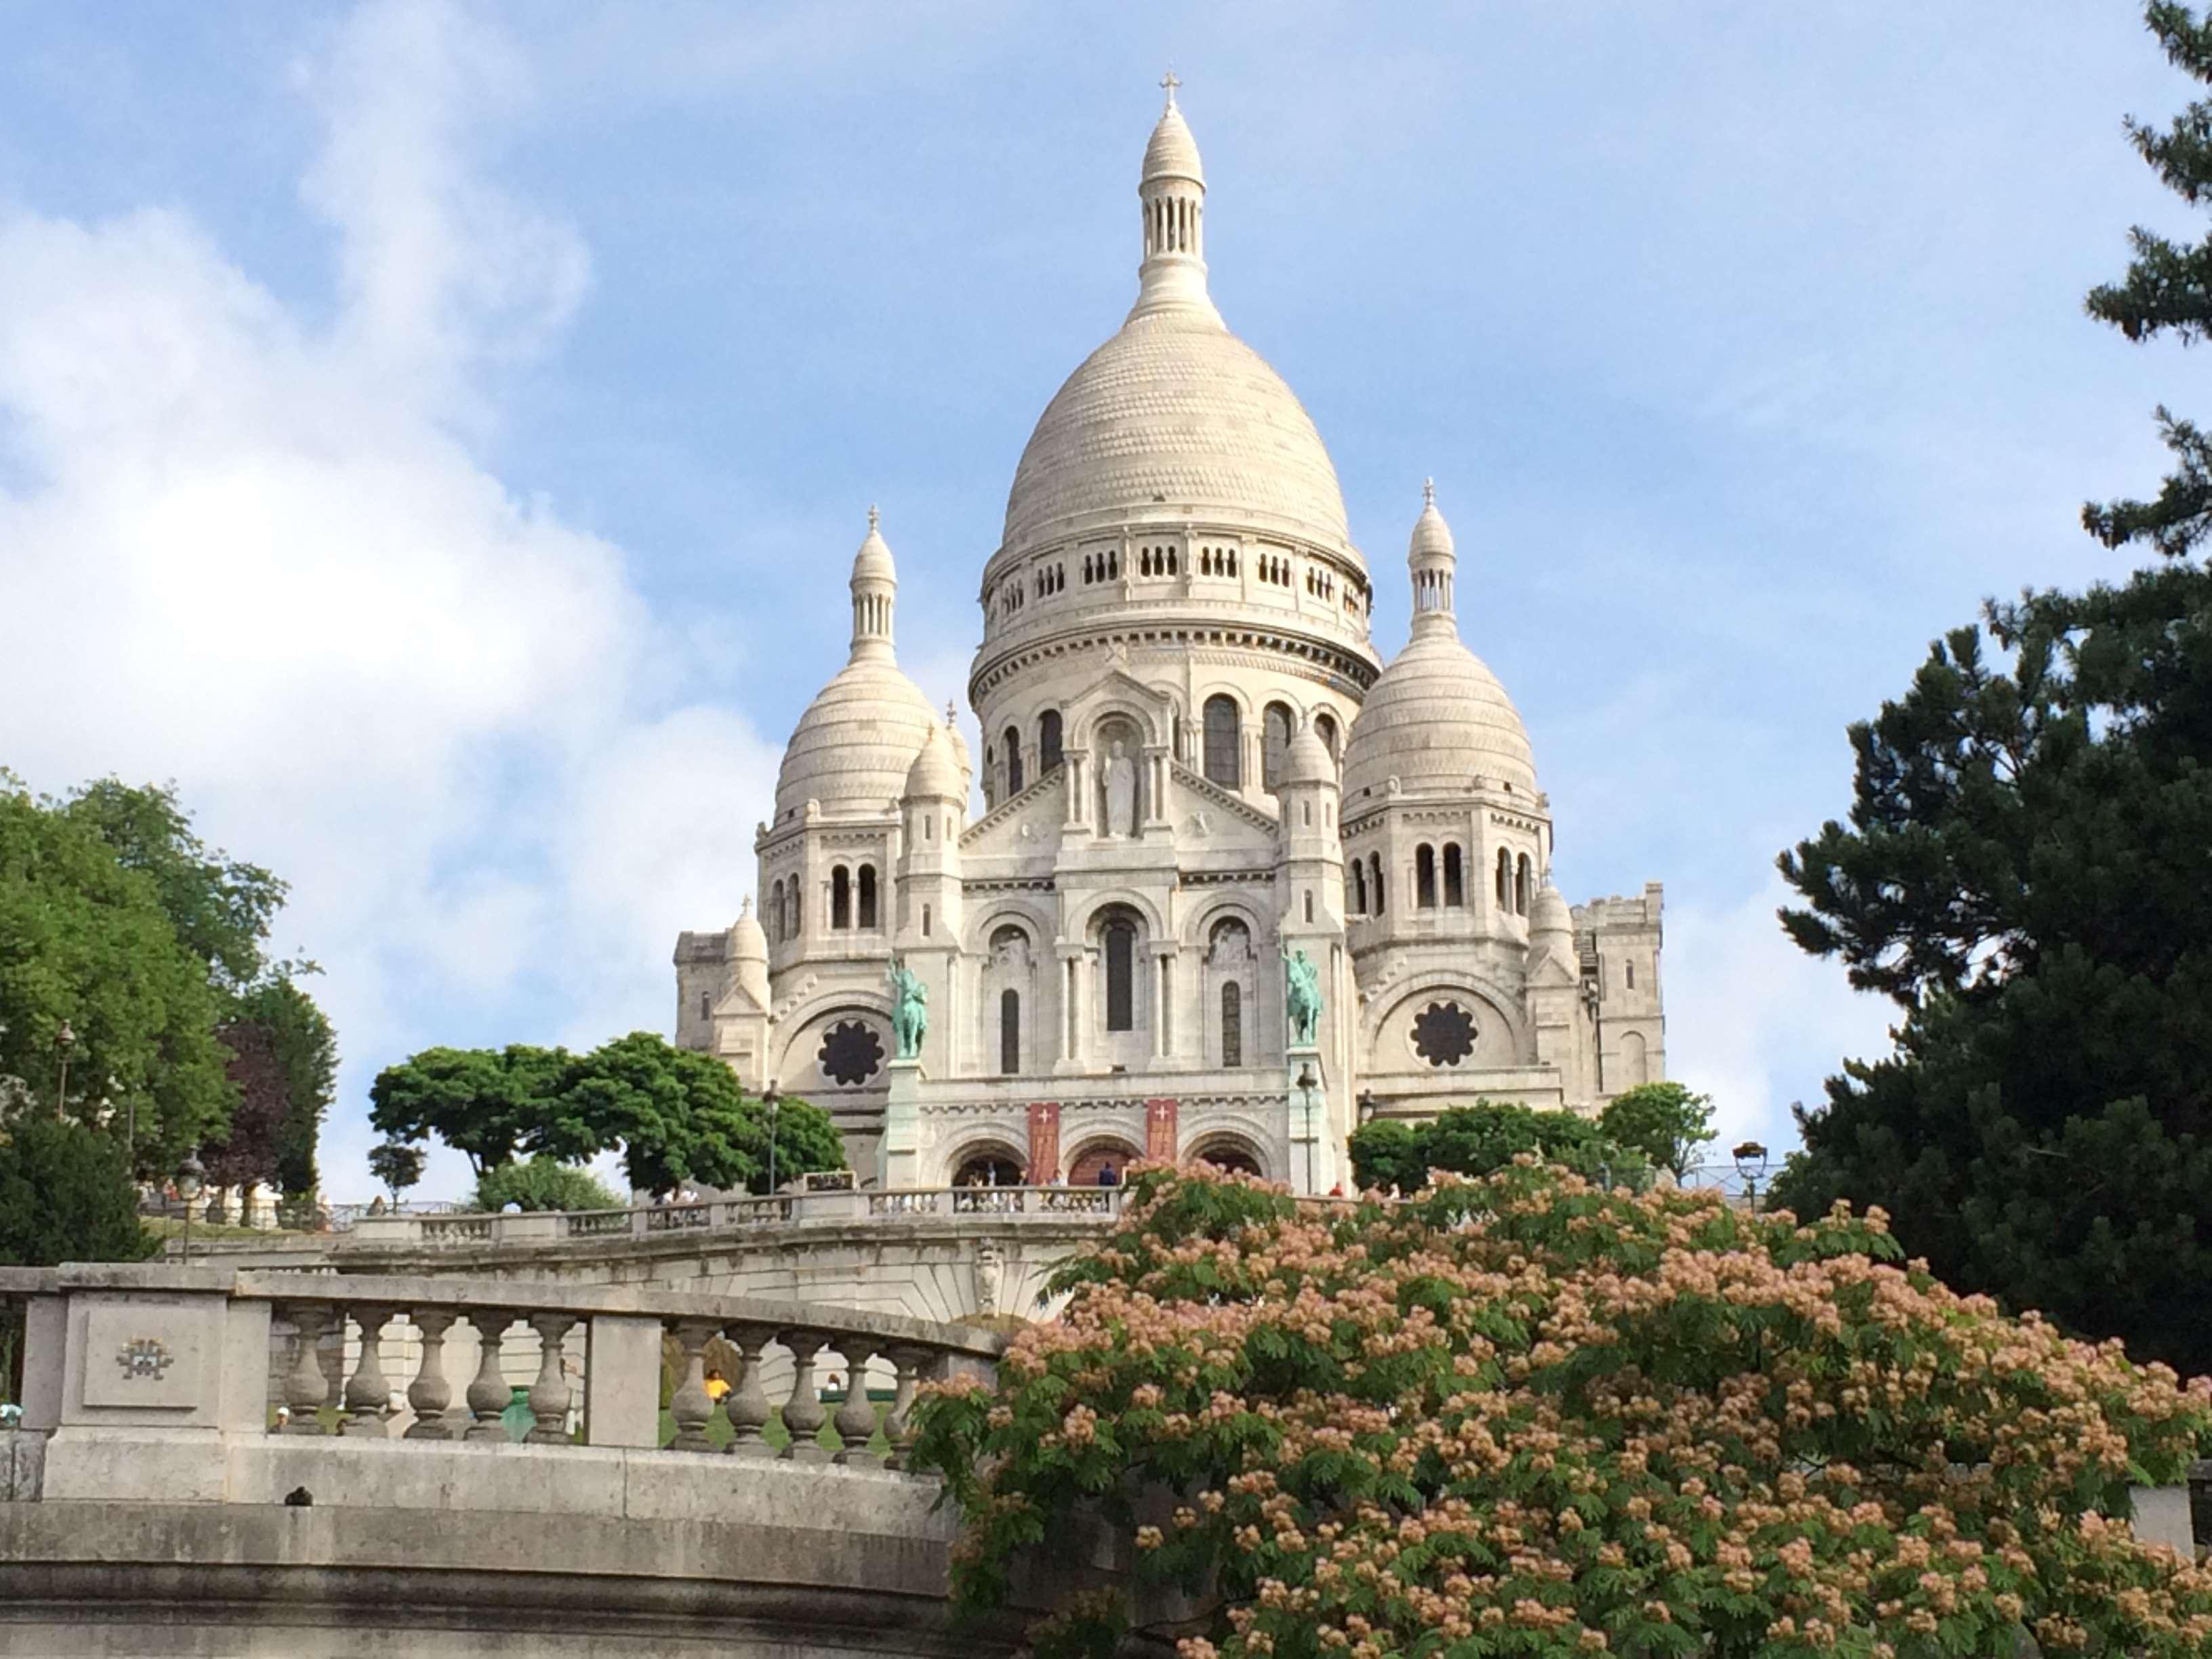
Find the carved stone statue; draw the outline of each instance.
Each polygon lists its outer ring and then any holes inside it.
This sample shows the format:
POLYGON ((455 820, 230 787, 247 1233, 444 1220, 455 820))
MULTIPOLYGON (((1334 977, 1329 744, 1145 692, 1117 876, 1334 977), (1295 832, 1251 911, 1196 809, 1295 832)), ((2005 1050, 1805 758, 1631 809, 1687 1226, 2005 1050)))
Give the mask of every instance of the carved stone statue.
POLYGON ((1285 1010, 1291 1047, 1310 1047, 1316 1043, 1317 1027, 1323 1006, 1317 967, 1302 949, 1283 948, 1282 955, 1285 966, 1285 1010))
POLYGON ((889 973, 894 1000, 893 1024, 896 1058, 902 1060, 917 1060, 927 1027, 927 991, 919 976, 908 969, 902 961, 894 959, 889 973))
POLYGON ((1111 745, 1110 756, 1102 769, 1107 809, 1106 833, 1109 836, 1133 836, 1135 830, 1136 774, 1133 762, 1125 755, 1123 743, 1117 739, 1111 745))
POLYGON ((1003 1255, 994 1241, 984 1240, 979 1243, 973 1267, 976 1313, 986 1317, 996 1316, 1000 1312, 1004 1266, 1003 1255))

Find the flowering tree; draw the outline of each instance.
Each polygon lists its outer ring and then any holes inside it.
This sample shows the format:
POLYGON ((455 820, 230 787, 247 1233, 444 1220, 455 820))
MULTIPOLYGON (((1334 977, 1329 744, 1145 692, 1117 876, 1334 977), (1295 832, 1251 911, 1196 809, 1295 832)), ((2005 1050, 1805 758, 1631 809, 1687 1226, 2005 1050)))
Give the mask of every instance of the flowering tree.
MULTIPOLYGON (((1527 1158, 1478 1181, 1448 1176, 1404 1205, 1304 1206, 1255 1180, 1153 1169, 1138 1173, 1120 1230, 1060 1275, 1073 1297, 1061 1319, 1021 1333, 990 1386, 973 1379, 938 1388, 920 1408, 919 1462, 942 1472, 965 1518, 954 1588, 970 1607, 999 1603, 1025 1565, 1066 1565, 1078 1521, 1118 1527, 1133 1546, 1138 1582, 1181 1592, 1182 1659, 1533 1656, 2011 1656, 2024 1628, 2050 1653, 2212 1656, 2212 1574, 2136 1541, 2127 1523, 2130 1484, 2173 1482, 2212 1441, 2212 1382, 2191 1384, 1948 1290, 1898 1254, 1881 1217, 1747 1215, 1709 1193, 1608 1191, 1527 1158)), ((1041 1652, 1104 1656, 1143 1617, 1119 1593, 1077 1590, 1037 1632, 1041 1652)))

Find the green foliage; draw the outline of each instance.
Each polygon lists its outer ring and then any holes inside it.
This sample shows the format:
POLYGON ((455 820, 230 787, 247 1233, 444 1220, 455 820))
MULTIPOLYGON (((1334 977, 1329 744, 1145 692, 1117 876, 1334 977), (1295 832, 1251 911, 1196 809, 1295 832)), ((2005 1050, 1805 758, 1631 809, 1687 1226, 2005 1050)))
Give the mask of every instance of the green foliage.
POLYGON ((511 1203, 527 1212, 619 1208, 623 1201, 586 1169, 540 1154, 526 1161, 504 1163, 486 1172, 477 1182, 473 1206, 481 1212, 500 1212, 511 1203))
POLYGON ((282 1080, 286 1107, 272 1136, 270 1170, 275 1184, 289 1195, 313 1192, 319 1184, 317 1154, 320 1125, 335 1097, 338 1057, 334 1029, 319 1005, 290 977, 278 976, 256 986, 239 998, 240 1022, 261 1033, 282 1080))
POLYGON ((1382 1119, 1360 1127, 1347 1140, 1357 1183, 1364 1190, 1413 1192, 1426 1185, 1432 1169, 1478 1176, 1502 1169, 1523 1154, 1539 1155, 1595 1178, 1602 1172, 1613 1181, 1636 1187, 1647 1183, 1651 1171, 1645 1155, 1607 1135, 1595 1120, 1567 1111, 1540 1111, 1526 1107, 1482 1101, 1469 1107, 1447 1109, 1432 1121, 1414 1125, 1382 1119))
MULTIPOLYGON (((2086 300, 2090 315, 2117 326, 2130 341, 2141 342, 2169 334, 2186 345, 2212 337, 2212 237, 2184 246, 2139 226, 2130 233, 2132 258, 2123 282, 2095 288, 2086 300)), ((2212 444, 2197 426, 2161 407, 2155 412, 2163 437, 2178 465, 2154 501, 2090 504, 2082 510, 2085 526, 2111 547, 2144 542, 2161 554, 2179 557, 2191 552, 2212 526, 2212 444)), ((2163 131, 2130 118, 2127 126, 2136 149, 2165 185, 2191 206, 2203 207, 2212 194, 2212 100, 2193 100, 2163 131)), ((2199 20, 2190 5, 2154 3, 2146 8, 2146 23, 2175 66, 2199 82, 2212 82, 2212 24, 2199 20)))
POLYGON ((96 1122, 104 1116, 118 1139, 135 1110, 137 1162, 141 1170, 167 1170, 204 1140, 224 1133, 237 1094, 224 1072, 229 1055, 215 1036, 224 1010, 204 962, 180 940, 152 874, 125 866, 94 826, 30 795, 12 775, 0 771, 0 1097, 12 1093, 52 1112, 60 1087, 64 1054, 56 1039, 65 1022, 76 1038, 68 1054, 69 1115, 96 1122))
POLYGON ((2212 1581, 2169 1553, 2137 1545, 2125 1524, 2130 1482, 2172 1483, 2212 1442, 2212 1384, 2194 1387, 1951 1292, 1900 1254, 1876 1217, 1748 1215, 1708 1192, 1606 1190, 1526 1158, 1475 1182, 1450 1178, 1408 1203, 1311 1207, 1255 1182, 1152 1169, 1136 1177, 1117 1231, 1060 1270, 1064 1316, 1017 1336, 992 1382, 969 1376, 933 1387, 920 1403, 913 1467, 940 1472, 965 1523, 951 1569, 958 1603, 975 1613, 1004 1603, 1018 1574, 1061 1597, 1030 1638, 1042 1659, 1124 1653, 1138 1620, 1177 1618, 1184 1659, 1550 1659, 1594 1653, 1751 1659, 1818 1653, 1988 1659, 2034 1632, 2045 1650, 2198 1659, 2212 1652, 2212 1581), (1133 1562, 1134 1593, 1084 1574, 1108 1542, 1133 1562))
MULTIPOLYGON (((655 1034, 638 1032, 611 1041, 586 1056, 514 1044, 503 1051, 430 1048, 380 1073, 372 1089, 372 1125, 395 1142, 414 1143, 433 1133, 469 1157, 478 1179, 521 1151, 574 1164, 619 1148, 629 1182, 638 1190, 665 1194, 692 1182, 725 1188, 765 1189, 768 1160, 767 1114, 758 1101, 747 1099, 730 1067, 711 1056, 675 1048, 655 1034)), ((843 1166, 842 1138, 826 1114, 800 1099, 785 1099, 776 1120, 777 1177, 843 1166)))
POLYGON ((18 1115, 0 1129, 0 1266, 46 1266, 65 1261, 131 1261, 148 1256, 157 1243, 142 1226, 137 1213, 137 1192, 125 1167, 121 1143, 87 1126, 58 1120, 33 1108, 18 1115))
POLYGON ((2212 1264, 2212 885, 2205 880, 2212 804, 2212 572, 2176 561, 2080 595, 2037 592, 1987 611, 1986 635, 2006 656, 1993 660, 1978 630, 1960 629, 1935 647, 1905 696, 1850 732, 1857 761, 1850 823, 1831 823, 1779 862, 1805 904, 1782 913, 1790 934, 1808 952, 1840 957, 1855 984, 1890 995, 1903 1012, 1891 1056, 1849 1065, 1803 1126, 1806 1152, 1776 1183, 1776 1201, 1814 1211, 1838 1197, 1889 1208, 1902 1241, 1948 1279, 2192 1370, 2212 1369, 2212 1328, 2197 1310, 2212 1264))
POLYGON ((433 1134, 468 1158, 477 1176, 513 1158, 518 1149, 550 1151, 571 1158, 588 1156, 596 1147, 577 1146, 556 1115, 555 1103, 571 1058, 565 1050, 515 1044, 501 1050, 432 1048, 380 1072, 372 1085, 370 1125, 391 1140, 412 1143, 433 1134))
POLYGON ((1699 1150, 1716 1138, 1712 1125, 1713 1106, 1710 1097, 1693 1092, 1678 1082, 1661 1081, 1641 1085, 1625 1091, 1607 1104, 1597 1120, 1600 1133, 1642 1154, 1651 1164, 1681 1177, 1698 1161, 1699 1150))
POLYGON ((394 1197, 420 1182, 427 1156, 421 1146, 387 1140, 373 1148, 367 1157, 367 1165, 373 1177, 386 1187, 394 1197))

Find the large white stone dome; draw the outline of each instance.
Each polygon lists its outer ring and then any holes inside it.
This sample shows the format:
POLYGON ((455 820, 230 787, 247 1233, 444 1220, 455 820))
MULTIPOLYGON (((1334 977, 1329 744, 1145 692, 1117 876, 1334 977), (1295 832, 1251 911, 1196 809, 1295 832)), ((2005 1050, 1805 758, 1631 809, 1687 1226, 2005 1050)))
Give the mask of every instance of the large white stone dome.
POLYGON ((1003 534, 1008 549, 1031 545, 1067 531, 1148 517, 1224 516, 1343 549, 1350 540, 1338 476, 1314 423, 1291 390, 1258 354, 1228 331, 1211 308, 1192 306, 1139 311, 1075 370, 1042 414, 1021 459, 1009 495, 1003 534))

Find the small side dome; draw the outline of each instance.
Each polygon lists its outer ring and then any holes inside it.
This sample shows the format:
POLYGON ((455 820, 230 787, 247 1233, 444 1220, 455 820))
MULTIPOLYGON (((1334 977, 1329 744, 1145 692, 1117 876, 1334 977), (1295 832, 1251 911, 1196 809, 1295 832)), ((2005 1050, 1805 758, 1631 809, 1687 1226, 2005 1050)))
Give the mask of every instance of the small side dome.
POLYGON ((768 945, 763 928, 755 915, 751 896, 748 894, 743 901, 739 917, 729 930, 728 939, 731 959, 735 962, 767 961, 768 945))
POLYGON ((934 726, 906 775, 904 798, 908 799, 960 799, 966 793, 966 781, 944 726, 934 726))
POLYGON ((1310 720, 1300 726, 1285 755, 1279 782, 1283 786, 1324 784, 1334 787, 1338 781, 1335 763, 1310 720))
POLYGON ((1455 544, 1449 527, 1436 504, 1433 479, 1424 481, 1425 505, 1409 538, 1408 565, 1418 570, 1425 562, 1440 559, 1455 561, 1455 544))
POLYGON ((1571 909, 1555 884, 1547 879, 1540 888, 1531 907, 1530 930, 1532 938, 1558 935, 1571 938, 1572 921, 1571 909))
POLYGON ((868 510, 868 527, 866 534, 854 557, 851 579, 855 585, 872 580, 896 581, 896 568, 890 550, 880 532, 878 507, 872 504, 868 510))

